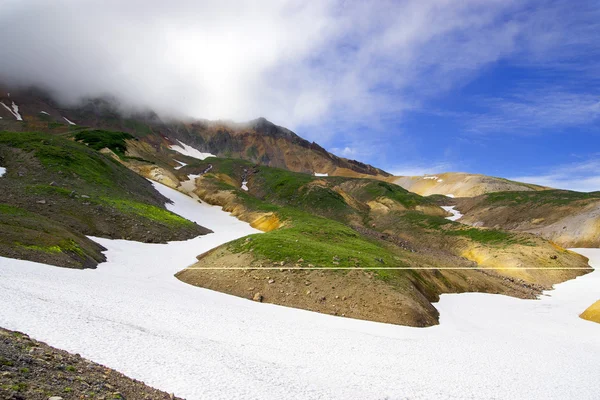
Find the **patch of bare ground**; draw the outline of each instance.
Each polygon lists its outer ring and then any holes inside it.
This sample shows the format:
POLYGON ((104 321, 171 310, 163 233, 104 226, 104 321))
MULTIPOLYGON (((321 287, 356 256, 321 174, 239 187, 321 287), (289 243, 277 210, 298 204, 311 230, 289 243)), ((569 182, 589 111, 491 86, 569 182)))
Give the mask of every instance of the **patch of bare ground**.
POLYGON ((299 269, 310 265, 300 263, 290 264, 265 260, 256 260, 252 254, 246 253, 235 254, 230 252, 225 245, 198 257, 199 262, 176 274, 177 278, 189 284, 257 301, 345 317, 402 325, 424 327, 438 324, 439 315, 432 302, 438 301, 440 293, 483 292, 504 294, 521 298, 534 298, 547 287, 528 283, 522 280, 501 275, 492 270, 412 270, 394 271, 393 279, 379 279, 377 271, 360 269, 345 270, 299 269))
POLYGON ((133 400, 150 399, 180 399, 170 394, 157 390, 145 384, 99 364, 92 362, 74 354, 51 347, 24 334, 0 328, 0 398, 13 400, 82 399, 129 399, 133 400))

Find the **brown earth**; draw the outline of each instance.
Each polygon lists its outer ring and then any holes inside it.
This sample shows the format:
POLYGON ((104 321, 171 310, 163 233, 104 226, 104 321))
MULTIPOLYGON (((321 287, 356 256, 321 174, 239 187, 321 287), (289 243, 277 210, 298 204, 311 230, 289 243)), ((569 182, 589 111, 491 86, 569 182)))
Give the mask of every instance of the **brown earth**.
POLYGON ((160 391, 111 369, 73 354, 51 347, 24 334, 0 328, 0 398, 10 400, 46 400, 53 396, 64 400, 75 399, 129 399, 133 400, 150 399, 181 399, 170 394, 160 391))
MULTIPOLYGON (((438 324, 438 312, 431 303, 438 301, 440 293, 484 292, 504 294, 520 298, 534 298, 550 286, 529 283, 521 279, 504 276, 490 269, 446 270, 407 270, 389 280, 380 280, 372 270, 330 270, 318 269, 306 270, 298 268, 311 266, 300 260, 294 264, 255 259, 253 255, 246 253, 233 254, 225 245, 197 257, 199 262, 176 274, 177 278, 189 284, 259 301, 346 317, 403 325, 422 327, 438 324)), ((471 265, 463 260, 463 265, 471 265)))

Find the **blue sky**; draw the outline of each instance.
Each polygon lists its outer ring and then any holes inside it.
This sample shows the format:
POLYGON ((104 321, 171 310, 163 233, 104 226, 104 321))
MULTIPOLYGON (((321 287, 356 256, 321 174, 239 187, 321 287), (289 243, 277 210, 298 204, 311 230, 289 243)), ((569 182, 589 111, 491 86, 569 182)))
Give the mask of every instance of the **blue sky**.
POLYGON ((370 2, 343 0, 174 0, 167 2, 156 0, 7 0, 0 2, 0 24, 12 37, 0 42, 0 52, 3 56, 0 81, 10 84, 36 84, 51 90, 63 104, 76 104, 81 98, 109 94, 118 98, 125 110, 151 108, 165 116, 245 121, 263 116, 340 155, 368 162, 399 175, 457 171, 489 174, 579 190, 600 190, 600 41, 600 2, 594 0, 382 0, 370 2))

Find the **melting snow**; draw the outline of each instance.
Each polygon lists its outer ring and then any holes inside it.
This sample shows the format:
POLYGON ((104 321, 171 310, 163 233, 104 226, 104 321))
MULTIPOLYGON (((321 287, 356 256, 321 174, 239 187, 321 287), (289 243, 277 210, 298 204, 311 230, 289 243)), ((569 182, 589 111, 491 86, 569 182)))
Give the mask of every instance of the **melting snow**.
POLYGON ((241 187, 241 189, 247 191, 249 190, 247 184, 248 182, 247 181, 243 181, 241 187))
POLYGON ((6 168, 4 167, 0 167, 0 177, 2 177, 6 172, 6 168))
MULTIPOLYGON (((159 191, 174 201, 168 208, 216 232, 193 240, 163 244, 149 244, 120 240, 94 239, 107 248, 108 261, 94 270, 74 270, 0 257, 0 327, 22 331, 59 348, 78 353, 153 386, 189 399, 380 399, 384 398, 439 399, 461 398, 596 399, 600 388, 600 325, 579 319, 577 315, 600 297, 600 271, 558 285, 538 300, 525 300, 490 294, 443 294, 436 306, 440 312, 440 325, 428 328, 413 328, 343 318, 256 302, 186 285, 172 275, 195 260, 195 256, 235 238, 257 231, 215 207, 201 204, 176 191, 155 184, 159 191)), ((596 267, 600 267, 600 249, 579 249, 596 267)))
POLYGON ((327 177, 328 175, 328 173, 318 173, 316 172, 315 171, 314 176, 319 177, 327 177))
POLYGON ((454 198, 456 197, 452 194, 447 194, 445 196, 450 198, 454 198))
POLYGON ((445 218, 452 221, 456 221, 459 219, 464 215, 459 211, 455 209, 455 206, 442 206, 443 209, 451 213, 452 215, 453 216, 447 217, 445 218))
POLYGON ((173 160, 180 164, 181 165, 173 168, 176 170, 178 170, 187 165, 186 163, 181 162, 177 160, 173 160))
POLYGON ((178 152, 181 154, 201 160, 203 160, 209 157, 217 157, 213 154, 209 153, 204 153, 190 146, 185 144, 178 140, 179 145, 170 145, 170 149, 178 152))
POLYGON ((23 121, 22 117, 19 112, 19 106, 16 105, 14 101, 12 103, 12 109, 3 102, 0 102, 4 107, 7 110, 19 121, 23 121))
POLYGON ((76 124, 65 117, 62 118, 69 124, 72 125, 76 125, 76 124))
POLYGON ((439 178, 436 176, 424 176, 423 179, 427 179, 436 180, 439 178))
POLYGON ((41 114, 49 115, 49 113, 45 111, 40 111, 41 114))

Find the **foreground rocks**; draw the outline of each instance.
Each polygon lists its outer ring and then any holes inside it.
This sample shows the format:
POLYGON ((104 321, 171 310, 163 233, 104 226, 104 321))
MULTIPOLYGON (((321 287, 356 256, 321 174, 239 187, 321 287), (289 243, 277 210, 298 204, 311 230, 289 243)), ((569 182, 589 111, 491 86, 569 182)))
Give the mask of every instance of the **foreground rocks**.
POLYGON ((172 395, 155 389, 108 368, 67 352, 53 348, 45 344, 32 339, 22 333, 10 331, 0 328, 0 399, 54 400, 85 399, 178 399, 172 395))

